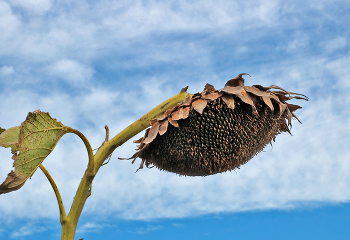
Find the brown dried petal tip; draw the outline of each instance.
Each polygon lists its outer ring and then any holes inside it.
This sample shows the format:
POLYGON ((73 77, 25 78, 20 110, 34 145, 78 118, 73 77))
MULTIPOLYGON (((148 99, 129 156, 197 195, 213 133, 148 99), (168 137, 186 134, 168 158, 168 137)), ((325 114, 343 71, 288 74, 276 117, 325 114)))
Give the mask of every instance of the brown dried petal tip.
POLYGON ((281 132, 290 132, 291 121, 292 117, 297 118, 293 112, 302 107, 285 102, 293 98, 308 100, 304 95, 287 91, 277 86, 264 87, 260 85, 244 86, 243 75, 251 75, 243 73, 228 81, 223 89, 217 90, 211 85, 207 84, 202 92, 192 95, 192 99, 188 99, 183 103, 167 112, 161 117, 152 121, 152 127, 146 132, 144 137, 136 142, 139 143, 137 152, 133 155, 134 160, 138 157, 142 159, 140 169, 144 164, 148 167, 152 165, 162 170, 190 176, 204 176, 223 172, 237 168, 244 164, 257 154, 281 132))

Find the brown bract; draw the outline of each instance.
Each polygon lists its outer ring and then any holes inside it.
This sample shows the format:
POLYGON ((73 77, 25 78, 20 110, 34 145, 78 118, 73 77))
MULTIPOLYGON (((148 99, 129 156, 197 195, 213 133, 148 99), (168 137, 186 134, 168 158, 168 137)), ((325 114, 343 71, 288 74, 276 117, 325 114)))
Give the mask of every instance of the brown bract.
POLYGON ((207 84, 202 92, 194 95, 175 107, 169 110, 162 116, 151 121, 151 128, 146 130, 145 136, 134 142, 139 143, 136 153, 130 158, 134 162, 137 157, 142 159, 139 169, 143 168, 143 163, 148 167, 153 165, 162 170, 190 176, 204 176, 218 173, 237 168, 248 161, 259 152, 281 132, 290 132, 291 122, 292 117, 296 117, 293 112, 302 107, 285 102, 294 98, 308 100, 306 96, 300 94, 289 92, 277 86, 264 87, 260 85, 244 86, 244 73, 228 81, 222 89, 216 90, 212 85, 207 84))

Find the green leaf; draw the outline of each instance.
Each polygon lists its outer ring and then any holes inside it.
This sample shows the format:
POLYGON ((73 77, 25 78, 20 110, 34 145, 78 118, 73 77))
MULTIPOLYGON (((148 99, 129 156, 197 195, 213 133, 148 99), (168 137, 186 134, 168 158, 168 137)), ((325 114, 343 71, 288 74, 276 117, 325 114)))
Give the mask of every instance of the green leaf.
MULTIPOLYGON (((25 182, 36 170, 44 160, 52 151, 61 137, 69 130, 60 122, 53 118, 47 113, 38 110, 29 113, 26 119, 19 128, 18 142, 16 144, 16 150, 13 156, 15 171, 11 171, 3 184, 0 185, 0 194, 7 193, 18 189, 23 186, 25 182)), ((14 128, 12 134, 8 134, 8 138, 14 140, 14 128)), ((6 142, 1 145, 9 144, 9 140, 6 142)), ((7 131, 6 131, 0 135, 1 138, 7 131)))
POLYGON ((1 133, 0 134, 0 146, 4 147, 6 148, 11 147, 12 153, 15 153, 16 151, 18 140, 20 128, 18 125, 17 127, 13 127, 6 130, 5 129, 1 129, 1 130, 5 130, 1 133))

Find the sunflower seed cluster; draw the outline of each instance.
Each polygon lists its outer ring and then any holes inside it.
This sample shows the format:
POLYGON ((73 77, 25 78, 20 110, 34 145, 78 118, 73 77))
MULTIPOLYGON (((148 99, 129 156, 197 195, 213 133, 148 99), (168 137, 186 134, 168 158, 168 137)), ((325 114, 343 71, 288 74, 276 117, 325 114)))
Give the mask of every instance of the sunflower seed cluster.
MULTIPOLYGON (((180 127, 169 126, 166 133, 154 139, 139 157, 159 168, 168 171, 177 173, 181 175, 196 176, 204 176, 235 169, 246 162, 259 152, 280 133, 286 123, 284 118, 279 118, 279 114, 278 110, 272 111, 260 101, 257 102, 256 107, 258 114, 253 114, 251 106, 242 102, 238 97, 235 97, 236 106, 235 109, 230 109, 222 99, 218 98, 213 101, 209 100, 207 105, 201 114, 196 111, 191 111, 188 117, 178 121, 180 127)), ((277 103, 275 109, 278 109, 277 103)))

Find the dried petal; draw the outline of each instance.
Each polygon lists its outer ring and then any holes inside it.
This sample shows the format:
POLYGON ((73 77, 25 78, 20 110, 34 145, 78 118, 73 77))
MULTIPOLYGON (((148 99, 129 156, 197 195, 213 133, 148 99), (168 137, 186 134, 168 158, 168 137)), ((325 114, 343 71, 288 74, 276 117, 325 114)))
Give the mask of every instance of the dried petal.
POLYGON ((212 101, 222 96, 223 93, 215 92, 211 92, 213 93, 206 94, 203 98, 208 100, 212 100, 212 101))
POLYGON ((141 139, 135 140, 134 139, 133 143, 141 143, 144 138, 144 137, 139 138, 141 139))
POLYGON ((297 110, 298 109, 302 108, 302 107, 297 105, 291 104, 286 103, 290 111, 293 112, 297 110))
POLYGON ((225 86, 223 89, 219 89, 218 91, 223 92, 230 94, 236 95, 240 95, 243 89, 243 87, 241 86, 233 87, 229 86, 225 86))
POLYGON ((246 91, 251 93, 257 96, 269 96, 269 94, 265 92, 260 90, 257 88, 253 86, 244 86, 244 88, 246 91))
POLYGON ((238 97, 244 102, 252 106, 252 109, 253 113, 256 113, 256 108, 252 100, 248 95, 245 89, 241 86, 235 87, 226 86, 222 89, 218 90, 219 91, 235 95, 238 97))
POLYGON ((242 101, 252 106, 252 110, 255 115, 257 112, 256 108, 252 99, 251 98, 243 88, 241 95, 237 95, 242 101))
POLYGON ((280 114, 279 117, 281 117, 287 107, 287 105, 283 103, 280 103, 279 106, 280 110, 280 114))
POLYGON ((204 92, 209 93, 217 91, 216 90, 213 85, 207 83, 205 86, 204 91, 204 92))
POLYGON ((184 105, 190 105, 192 98, 190 94, 188 94, 184 101, 181 103, 184 105))
POLYGON ((290 98, 286 96, 283 92, 279 91, 274 91, 274 94, 278 97, 281 102, 284 102, 290 100, 290 98))
POLYGON ((191 107, 184 107, 183 110, 183 119, 185 119, 189 116, 190 108, 191 107))
POLYGON ((157 135, 159 130, 160 124, 161 123, 157 122, 153 124, 149 131, 148 135, 143 142, 144 143, 146 144, 151 142, 155 139, 157 135))
POLYGON ((260 85, 253 85, 253 87, 255 87, 262 91, 266 91, 272 88, 268 87, 264 87, 260 85))
POLYGON ((233 109, 235 108, 235 102, 233 96, 228 94, 225 94, 221 97, 226 104, 228 108, 233 109))
POLYGON ((300 124, 301 122, 293 112, 291 112, 292 116, 298 120, 299 122, 300 124))
POLYGON ((236 77, 232 79, 231 79, 225 84, 225 88, 227 86, 233 87, 244 86, 244 78, 241 76, 245 75, 249 75, 250 77, 250 75, 246 73, 242 73, 240 74, 236 77))
POLYGON ((198 113, 202 114, 204 109, 207 105, 207 100, 203 99, 198 99, 192 102, 192 104, 193 109, 195 109, 198 113))
MULTIPOLYGON (((258 86, 262 88, 264 88, 263 87, 259 85, 255 85, 251 87, 248 86, 244 86, 244 88, 246 91, 251 93, 257 96, 259 96, 263 98, 263 100, 268 107, 273 111, 274 109, 273 105, 270 98, 273 98, 273 96, 269 93, 262 91, 258 88, 254 86, 258 86)), ((264 89, 268 89, 270 88, 266 88, 264 89)))
POLYGON ((270 108, 272 112, 274 111, 274 107, 271 101, 271 98, 266 96, 262 96, 262 98, 266 105, 270 108))
POLYGON ((161 121, 167 118, 169 115, 168 116, 166 111, 165 113, 160 116, 155 120, 160 121, 161 121))
POLYGON ((171 114, 171 118, 174 120, 178 120, 183 118, 183 108, 179 108, 179 109, 171 114))
POLYGON ((287 113, 288 125, 291 126, 291 121, 292 115, 289 109, 287 107, 286 109, 287 113))
POLYGON ((179 125, 177 121, 172 119, 170 116, 168 119, 169 123, 175 127, 179 127, 179 125))
POLYGON ((162 135, 167 131, 168 124, 168 120, 166 120, 162 122, 159 128, 159 134, 162 135))

